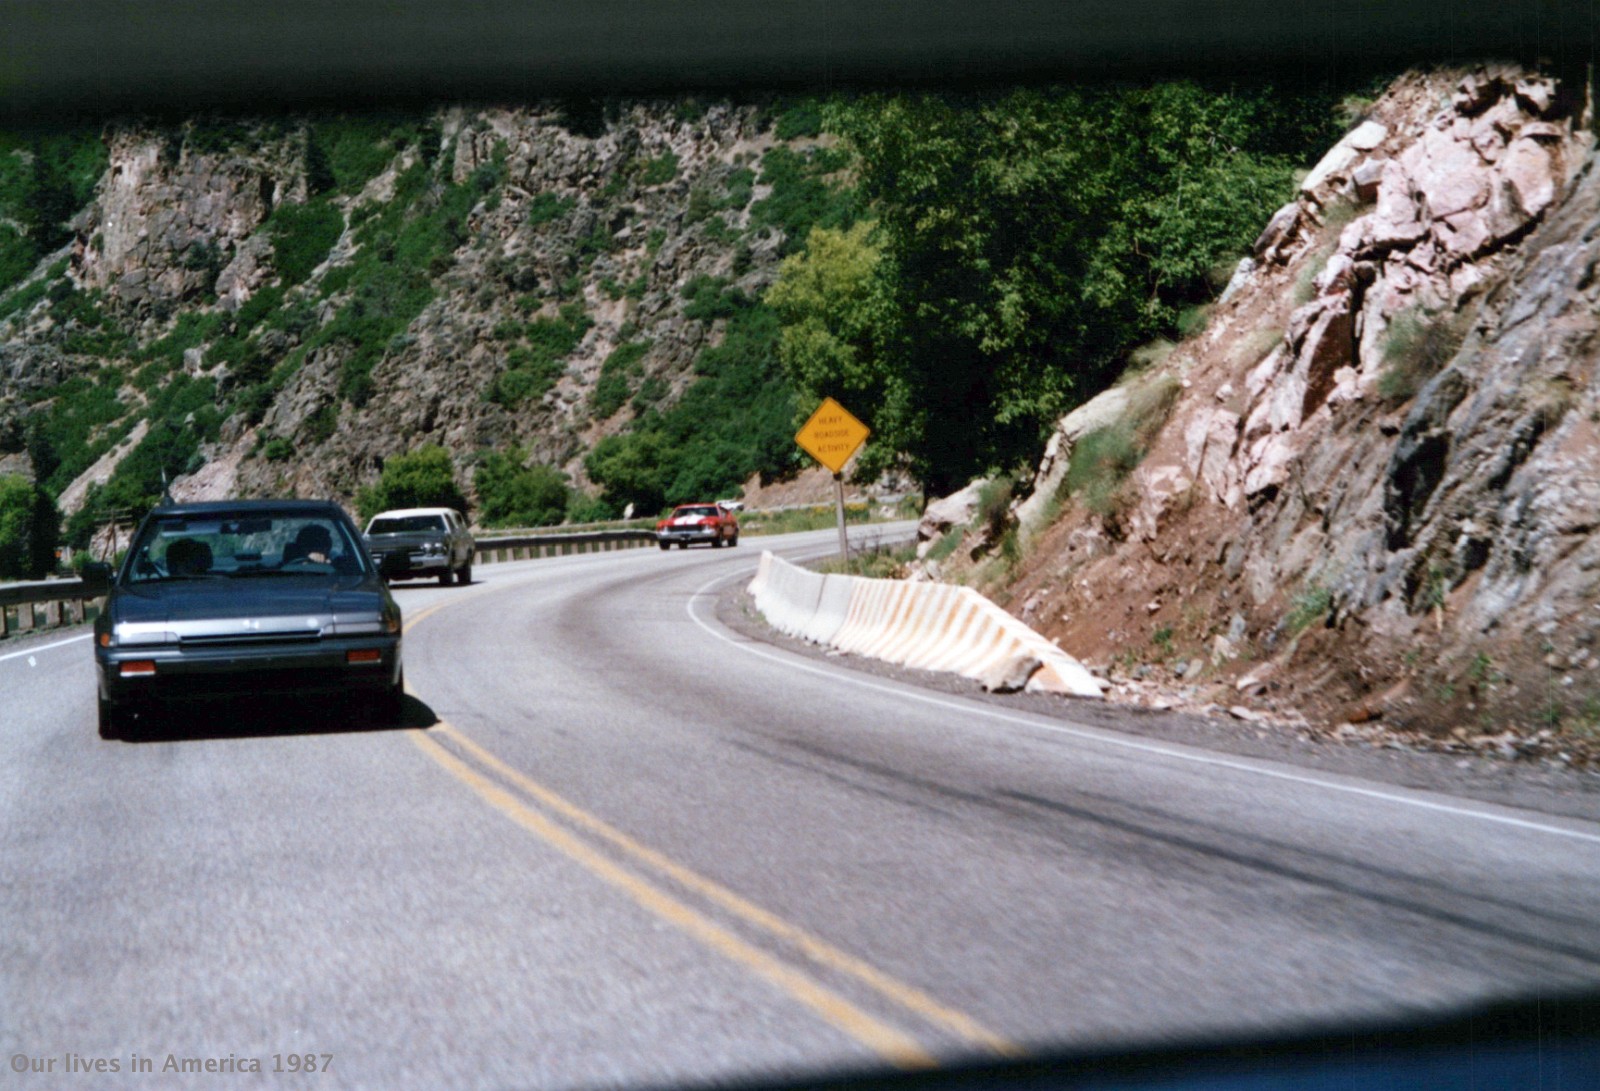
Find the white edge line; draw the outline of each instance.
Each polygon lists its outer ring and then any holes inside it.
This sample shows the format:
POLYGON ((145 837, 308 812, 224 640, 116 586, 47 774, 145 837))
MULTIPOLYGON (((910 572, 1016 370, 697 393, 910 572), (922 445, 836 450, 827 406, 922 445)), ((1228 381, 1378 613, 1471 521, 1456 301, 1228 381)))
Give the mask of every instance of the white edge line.
POLYGON ((0 662, 81 641, 90 639, 93 634, 85 633, 76 636, 26 648, 0 655, 0 662))
POLYGON ((978 703, 961 702, 899 687, 891 687, 865 679, 848 670, 830 670, 802 662, 793 657, 774 654, 732 639, 711 626, 695 612, 695 605, 712 587, 738 577, 721 575, 698 588, 686 603, 688 615, 700 628, 717 639, 755 656, 795 669, 910 700, 1092 742, 1203 765, 1207 765, 1453 815, 1475 818, 1523 829, 1600 844, 1600 835, 1508 816, 1264 767, 1256 764, 1222 758, 1119 737, 1108 731, 1050 723, 1003 712, 978 703))

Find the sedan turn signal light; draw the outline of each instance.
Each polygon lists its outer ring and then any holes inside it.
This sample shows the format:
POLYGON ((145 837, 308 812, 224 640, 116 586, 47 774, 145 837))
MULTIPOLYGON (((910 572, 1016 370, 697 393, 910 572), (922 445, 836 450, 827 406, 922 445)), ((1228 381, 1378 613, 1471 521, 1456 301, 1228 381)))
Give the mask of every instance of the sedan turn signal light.
POLYGON ((154 661, 127 661, 120 664, 119 673, 121 677, 134 677, 153 676, 156 672, 156 665, 154 661))
POLYGON ((346 651, 346 664, 377 663, 381 661, 381 651, 377 649, 360 649, 346 651))

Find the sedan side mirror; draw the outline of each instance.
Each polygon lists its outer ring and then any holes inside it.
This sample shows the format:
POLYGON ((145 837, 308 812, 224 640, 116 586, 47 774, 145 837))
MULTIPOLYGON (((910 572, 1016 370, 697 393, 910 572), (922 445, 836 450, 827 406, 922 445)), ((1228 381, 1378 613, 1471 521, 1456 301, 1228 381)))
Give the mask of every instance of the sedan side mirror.
POLYGON ((80 574, 85 586, 85 590, 92 596, 99 596, 108 593, 112 572, 111 565, 105 562, 91 561, 83 565, 80 574))

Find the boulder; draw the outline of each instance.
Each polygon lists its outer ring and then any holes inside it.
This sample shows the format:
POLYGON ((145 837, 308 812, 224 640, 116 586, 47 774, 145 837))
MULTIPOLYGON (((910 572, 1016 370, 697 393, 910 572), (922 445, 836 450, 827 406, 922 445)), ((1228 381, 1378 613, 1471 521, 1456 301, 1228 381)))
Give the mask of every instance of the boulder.
POLYGON ((1556 172, 1553 158, 1541 139, 1519 137, 1509 145, 1497 172, 1504 182, 1503 192, 1509 196, 1525 222, 1542 214, 1554 200, 1556 192, 1556 172))
POLYGON ((997 693, 1009 693, 1024 690, 1031 677, 1042 667, 1042 661, 1037 657, 1026 653, 1022 653, 997 662, 980 676, 979 683, 985 691, 997 693))
POLYGON ((933 502, 927 506, 919 523, 918 539, 925 542, 935 541, 954 528, 966 526, 971 522, 977 509, 980 493, 987 480, 977 478, 960 491, 933 502))
POLYGON ((1300 191, 1303 195, 1322 202, 1329 196, 1328 190, 1330 182, 1347 176, 1346 172, 1360 153, 1346 141, 1340 141, 1312 169, 1301 182, 1300 191))
POLYGON ((1351 179, 1359 200, 1365 204, 1376 200, 1386 160, 1376 159, 1368 159, 1359 164, 1352 173, 1351 179))
POLYGON ((1251 248, 1258 262, 1280 262, 1285 259, 1297 238, 1302 212, 1299 201, 1292 201, 1282 207, 1273 215, 1251 248))

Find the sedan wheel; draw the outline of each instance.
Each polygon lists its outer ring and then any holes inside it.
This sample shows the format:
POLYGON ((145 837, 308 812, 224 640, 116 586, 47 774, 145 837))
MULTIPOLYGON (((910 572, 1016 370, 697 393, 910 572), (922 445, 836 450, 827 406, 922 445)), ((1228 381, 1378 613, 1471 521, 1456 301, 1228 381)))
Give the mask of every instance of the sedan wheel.
POLYGON ((469 561, 458 574, 457 578, 457 582, 462 585, 470 585, 472 582, 472 565, 469 561))
POLYGON ((402 670, 399 680, 391 687, 381 692, 373 701, 371 708, 372 716, 376 726, 392 727, 399 725, 402 717, 404 696, 404 675, 402 670))
POLYGON ((657 542, 661 551, 668 551, 670 547, 670 543, 666 541, 657 542))
POLYGON ((122 738, 126 717, 125 712, 104 699, 98 699, 98 730, 100 739, 117 740, 122 738))
POLYGON ((450 586, 453 581, 453 573, 448 567, 439 573, 438 579, 440 586, 450 586))

